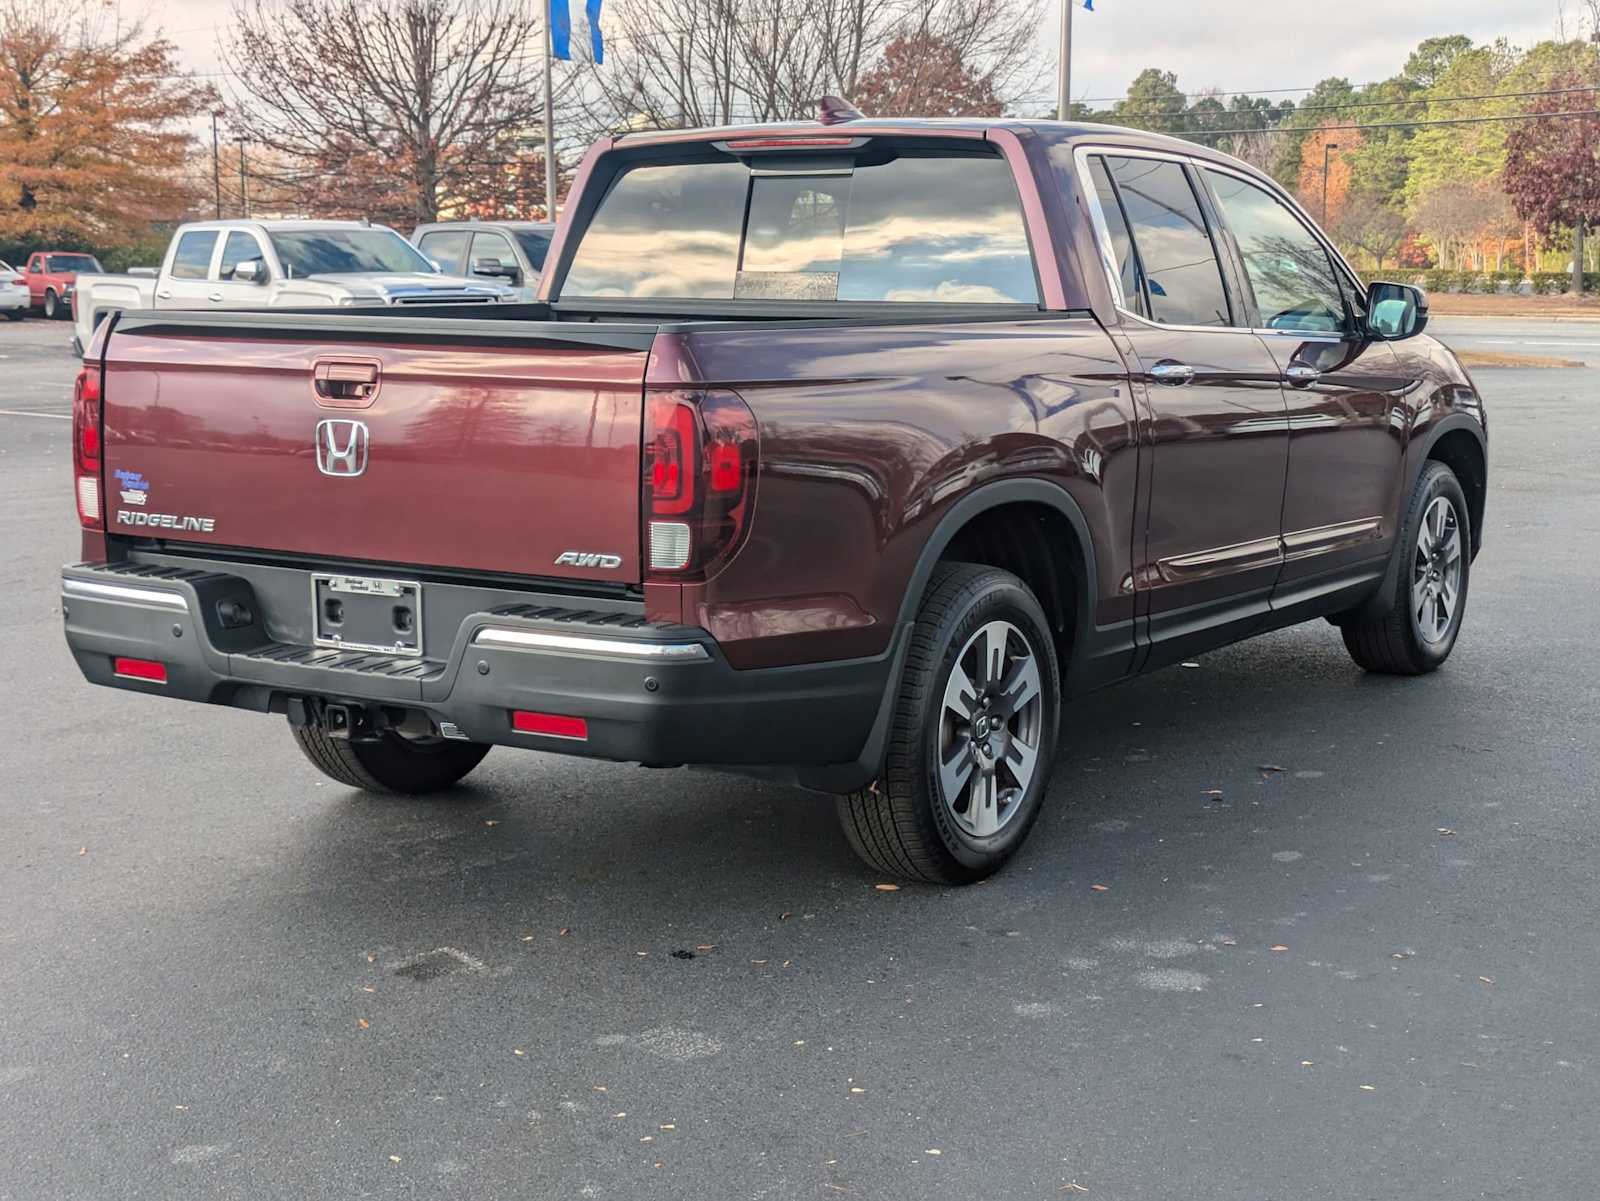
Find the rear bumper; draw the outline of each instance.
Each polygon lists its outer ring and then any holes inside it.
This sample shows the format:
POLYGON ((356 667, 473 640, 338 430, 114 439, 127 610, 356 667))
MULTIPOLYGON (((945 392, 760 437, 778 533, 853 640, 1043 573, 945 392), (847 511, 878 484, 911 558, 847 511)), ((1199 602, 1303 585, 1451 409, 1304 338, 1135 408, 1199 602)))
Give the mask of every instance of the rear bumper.
POLYGON ((644 764, 712 766, 781 778, 831 792, 861 787, 878 773, 888 721, 888 708, 910 627, 900 630, 887 653, 876 658, 744 671, 730 667, 710 634, 696 628, 650 626, 636 602, 583 599, 452 584, 427 584, 426 645, 438 658, 405 658, 310 645, 307 571, 254 565, 178 565, 168 562, 76 565, 62 570, 62 605, 67 642, 84 676, 93 683, 172 698, 283 713, 299 698, 426 712, 443 731, 474 741, 644 764), (510 716, 517 709, 584 718, 588 733, 582 741, 515 731, 510 716), (167 669, 164 684, 117 674, 118 657, 157 661, 167 669))

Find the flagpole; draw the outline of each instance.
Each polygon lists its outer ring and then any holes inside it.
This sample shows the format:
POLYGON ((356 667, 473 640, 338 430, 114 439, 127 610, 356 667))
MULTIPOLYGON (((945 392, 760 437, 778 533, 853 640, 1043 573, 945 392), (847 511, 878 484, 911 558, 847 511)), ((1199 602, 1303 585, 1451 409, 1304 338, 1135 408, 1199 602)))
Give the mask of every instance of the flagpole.
POLYGON ((544 13, 543 17, 545 53, 544 72, 544 147, 546 182, 546 220, 553 222, 556 218, 557 179, 553 132, 553 50, 550 0, 544 0, 544 13))
POLYGON ((1070 112, 1070 71, 1072 11, 1077 0, 1062 0, 1062 9, 1058 66, 1058 104, 1057 119, 1061 121, 1067 120, 1070 112))

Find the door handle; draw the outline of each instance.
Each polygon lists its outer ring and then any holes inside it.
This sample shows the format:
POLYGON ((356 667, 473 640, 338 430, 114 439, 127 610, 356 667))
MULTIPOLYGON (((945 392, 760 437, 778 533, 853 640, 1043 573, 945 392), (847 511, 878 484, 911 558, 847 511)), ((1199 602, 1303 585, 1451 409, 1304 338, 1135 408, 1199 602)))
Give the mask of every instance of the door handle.
POLYGON ((1194 379, 1195 373, 1193 366, 1171 360, 1163 360, 1154 364, 1150 369, 1149 374, 1156 382, 1170 386, 1178 386, 1190 383, 1194 379))
POLYGON ((154 293, 158 298, 165 299, 170 299, 172 294, 171 294, 170 290, 161 290, 154 293))
POLYGON ((1318 369, 1310 365, 1299 363, 1291 363, 1285 370, 1285 377, 1292 386, 1303 387, 1310 385, 1321 378, 1322 372, 1318 369))
POLYGON ((223 294, 219 292, 212 292, 208 294, 208 299, 214 302, 219 302, 223 300, 223 294))
POLYGON ((337 407, 367 407, 375 398, 380 384, 381 366, 376 360, 322 360, 315 364, 313 372, 313 389, 320 402, 337 407))

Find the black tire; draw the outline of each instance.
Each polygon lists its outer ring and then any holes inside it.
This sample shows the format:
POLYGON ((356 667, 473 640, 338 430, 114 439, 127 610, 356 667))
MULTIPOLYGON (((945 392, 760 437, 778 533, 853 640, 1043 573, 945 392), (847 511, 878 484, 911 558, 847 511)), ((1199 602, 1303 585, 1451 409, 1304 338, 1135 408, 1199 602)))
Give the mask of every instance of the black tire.
POLYGON ((5 315, 9 321, 17 322, 23 320, 25 314, 23 309, 8 309, 5 315))
POLYGON ((43 305, 43 312, 46 319, 54 320, 58 318, 60 310, 57 294, 52 290, 46 290, 43 305))
POLYGON ((837 814, 854 851, 878 872, 910 880, 943 884, 969 884, 996 872, 1022 844, 1041 808, 1055 751, 1060 711, 1060 675, 1048 622, 1036 598, 1021 580, 1007 572, 981 564, 946 564, 936 570, 920 608, 899 687, 883 772, 872 787, 837 798, 837 814), (996 831, 982 838, 965 829, 943 797, 936 764, 948 735, 944 688, 970 641, 995 621, 1008 623, 1037 664, 1041 710, 1030 713, 1038 743, 1030 776, 1004 810, 1008 815, 996 831))
POLYGON ((446 789, 475 769, 490 749, 488 744, 441 739, 414 742, 387 730, 375 741, 355 741, 331 738, 321 729, 310 727, 290 727, 305 757, 326 775, 342 784, 374 793, 394 795, 420 795, 446 789))
POLYGON ((1354 662, 1369 672, 1402 675, 1420 675, 1436 671, 1450 656, 1462 626, 1469 590, 1472 536, 1470 511, 1463 491, 1453 471, 1441 461, 1428 461, 1415 484, 1401 529, 1401 558, 1394 602, 1388 612, 1379 616, 1349 614, 1340 623, 1345 645, 1354 662), (1454 530, 1459 543, 1459 585, 1451 613, 1441 635, 1432 637, 1425 631, 1414 598, 1413 581, 1427 571, 1425 551, 1419 545, 1424 518, 1441 498, 1453 512, 1454 530))

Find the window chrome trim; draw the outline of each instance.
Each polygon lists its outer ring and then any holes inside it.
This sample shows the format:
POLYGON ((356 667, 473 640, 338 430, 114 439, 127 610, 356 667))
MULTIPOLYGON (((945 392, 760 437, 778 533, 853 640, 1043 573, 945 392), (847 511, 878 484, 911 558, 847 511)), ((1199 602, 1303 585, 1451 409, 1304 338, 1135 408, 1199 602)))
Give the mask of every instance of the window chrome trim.
POLYGON ((706 660, 710 658, 705 646, 696 642, 667 643, 566 634, 490 626, 486 626, 477 631, 473 639, 473 645, 495 646, 509 649, 563 653, 592 654, 659 661, 679 661, 706 660))
POLYGON ((189 607, 185 596, 177 592, 145 588, 66 577, 62 579, 62 590, 64 597, 77 597, 123 604, 153 606, 187 612, 189 607))
MULTIPOLYGON (((1126 307, 1127 299, 1123 293, 1109 229, 1088 162, 1094 155, 1142 158, 1171 162, 1201 169, 1214 169, 1260 187, 1265 181, 1245 172, 1209 160, 1171 151, 1162 151, 1097 143, 1085 143, 1074 146, 1073 155, 1079 188, 1088 203, 1100 261, 1118 314, 1139 326, 1167 331, 1209 333, 1244 333, 1334 343, 1347 341, 1352 335, 1320 331, 1301 331, 1233 325, 1192 325, 1155 322, 1126 307)), ((1275 199, 1287 202, 1293 215, 1304 223, 1338 268, 1347 272, 1348 281, 1358 294, 1364 295, 1365 289, 1342 255, 1326 240, 1297 203, 1275 186, 1263 187, 1275 199)), ((1137 242, 1132 228, 1128 235, 1137 242)))

